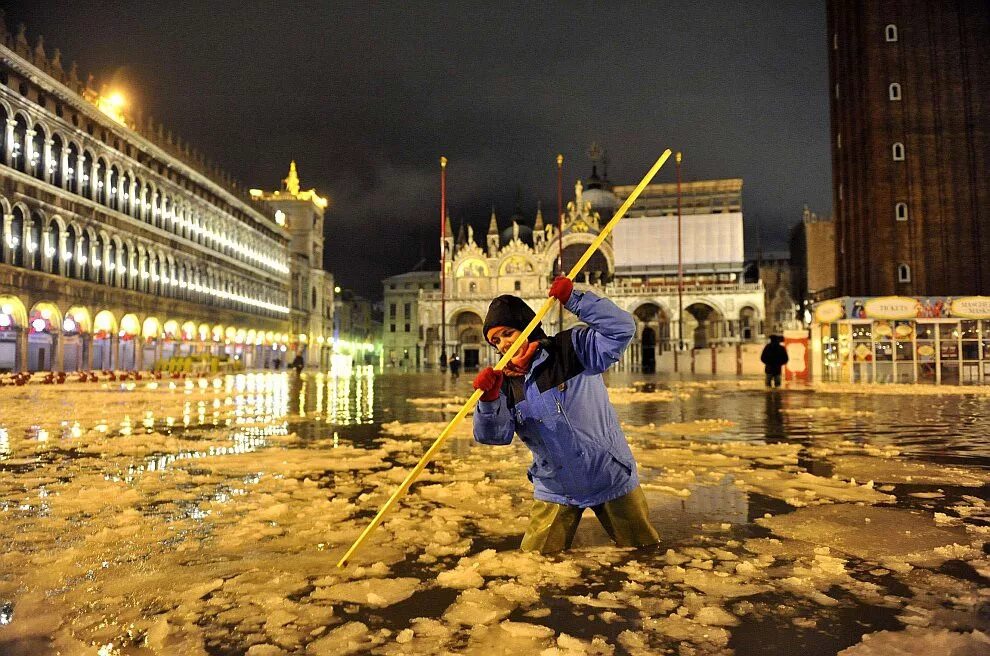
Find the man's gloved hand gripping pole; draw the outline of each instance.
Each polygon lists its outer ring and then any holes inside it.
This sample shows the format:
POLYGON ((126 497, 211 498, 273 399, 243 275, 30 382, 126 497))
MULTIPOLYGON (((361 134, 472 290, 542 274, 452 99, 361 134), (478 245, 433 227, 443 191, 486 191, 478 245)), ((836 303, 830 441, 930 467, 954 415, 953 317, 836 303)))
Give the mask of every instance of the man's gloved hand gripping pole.
POLYGON ((487 374, 483 380, 484 388, 477 388, 465 404, 443 431, 364 530, 336 564, 341 569, 348 560, 378 525, 389 510, 407 491, 453 430, 485 394, 489 400, 497 399, 502 377, 501 371, 513 357, 532 332, 565 291, 569 295, 573 280, 600 246, 671 155, 670 149, 666 149, 573 267, 566 277, 567 283, 558 277, 551 288, 548 299, 498 362, 490 371, 486 369, 482 374, 487 374))

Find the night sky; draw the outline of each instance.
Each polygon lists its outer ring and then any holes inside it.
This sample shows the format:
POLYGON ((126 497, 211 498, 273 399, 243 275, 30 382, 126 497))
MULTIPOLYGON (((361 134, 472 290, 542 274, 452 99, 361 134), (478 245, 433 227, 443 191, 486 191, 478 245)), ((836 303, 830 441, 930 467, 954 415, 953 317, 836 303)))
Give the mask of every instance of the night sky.
MULTIPOLYGON (((303 186, 330 196, 326 266, 343 287, 380 299, 382 277, 410 270, 425 256, 428 268, 439 268, 439 155, 448 156, 448 199, 455 228, 462 220, 485 233, 492 203, 503 222, 519 204, 530 218, 541 199, 548 221, 556 211, 556 153, 564 153, 565 202, 573 196, 574 179, 590 175, 589 145, 596 141, 607 150, 612 183, 636 183, 666 146, 684 151, 683 179, 743 177, 748 253, 786 249, 787 229, 799 220, 804 203, 825 215, 831 211, 827 57, 823 0, 508 3, 330 2, 95 2, 31 0, 4 3, 9 31, 24 21, 31 44, 43 34, 49 54, 59 46, 65 65, 78 60, 81 74, 119 85, 134 103, 228 170, 247 187, 277 188, 295 158, 303 186)), ((657 180, 674 179, 672 159, 657 180)))

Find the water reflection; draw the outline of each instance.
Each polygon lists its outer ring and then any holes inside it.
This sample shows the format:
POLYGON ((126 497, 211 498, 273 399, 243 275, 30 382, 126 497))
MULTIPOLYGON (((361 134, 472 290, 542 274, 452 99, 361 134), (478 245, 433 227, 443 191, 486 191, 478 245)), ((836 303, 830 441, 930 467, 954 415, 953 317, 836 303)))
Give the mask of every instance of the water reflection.
POLYGON ((349 375, 334 375, 321 372, 313 374, 303 374, 294 381, 296 400, 294 414, 301 419, 306 419, 336 426, 349 426, 375 423, 375 387, 377 380, 372 366, 359 366, 353 368, 349 375))

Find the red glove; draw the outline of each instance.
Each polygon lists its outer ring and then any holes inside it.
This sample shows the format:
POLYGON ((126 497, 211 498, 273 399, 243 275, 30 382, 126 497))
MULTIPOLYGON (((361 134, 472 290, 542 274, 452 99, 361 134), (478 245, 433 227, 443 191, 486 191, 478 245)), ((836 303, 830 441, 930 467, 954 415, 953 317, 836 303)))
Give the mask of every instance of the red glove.
POLYGON ((572 280, 564 276, 557 276, 553 282, 548 293, 548 297, 553 297, 559 300, 562 305, 567 303, 573 290, 574 285, 572 280))
POLYGON ((504 375, 503 371, 496 371, 491 367, 487 367, 476 376, 473 382, 473 388, 483 390, 483 394, 480 398, 484 401, 494 401, 498 399, 504 375))

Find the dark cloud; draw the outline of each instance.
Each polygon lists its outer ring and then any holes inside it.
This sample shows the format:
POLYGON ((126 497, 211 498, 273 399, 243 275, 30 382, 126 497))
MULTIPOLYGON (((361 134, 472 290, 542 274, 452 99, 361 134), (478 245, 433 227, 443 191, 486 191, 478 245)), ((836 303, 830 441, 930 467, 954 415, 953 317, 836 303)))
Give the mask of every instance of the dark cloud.
MULTIPOLYGON (((38 33, 83 70, 125 85, 140 106, 225 167, 248 186, 275 188, 294 157, 304 184, 332 196, 326 265, 343 284, 371 296, 380 296, 380 278, 406 270, 424 256, 433 264, 438 257, 439 155, 448 156, 449 201, 455 224, 467 220, 483 233, 493 202, 502 218, 514 211, 517 193, 528 216, 540 200, 551 216, 556 205, 555 153, 565 153, 565 196, 570 195, 574 179, 589 174, 588 145, 595 140, 608 148, 612 181, 634 184, 666 146, 684 150, 684 178, 743 177, 748 251, 754 251, 758 234, 764 249, 781 248, 804 203, 828 213, 831 205, 824 3, 820 1, 483 3, 167 2, 88 3, 33 0, 9 4, 7 24, 27 23, 32 41, 38 33)), ((659 177, 673 179, 672 167, 659 177)))

